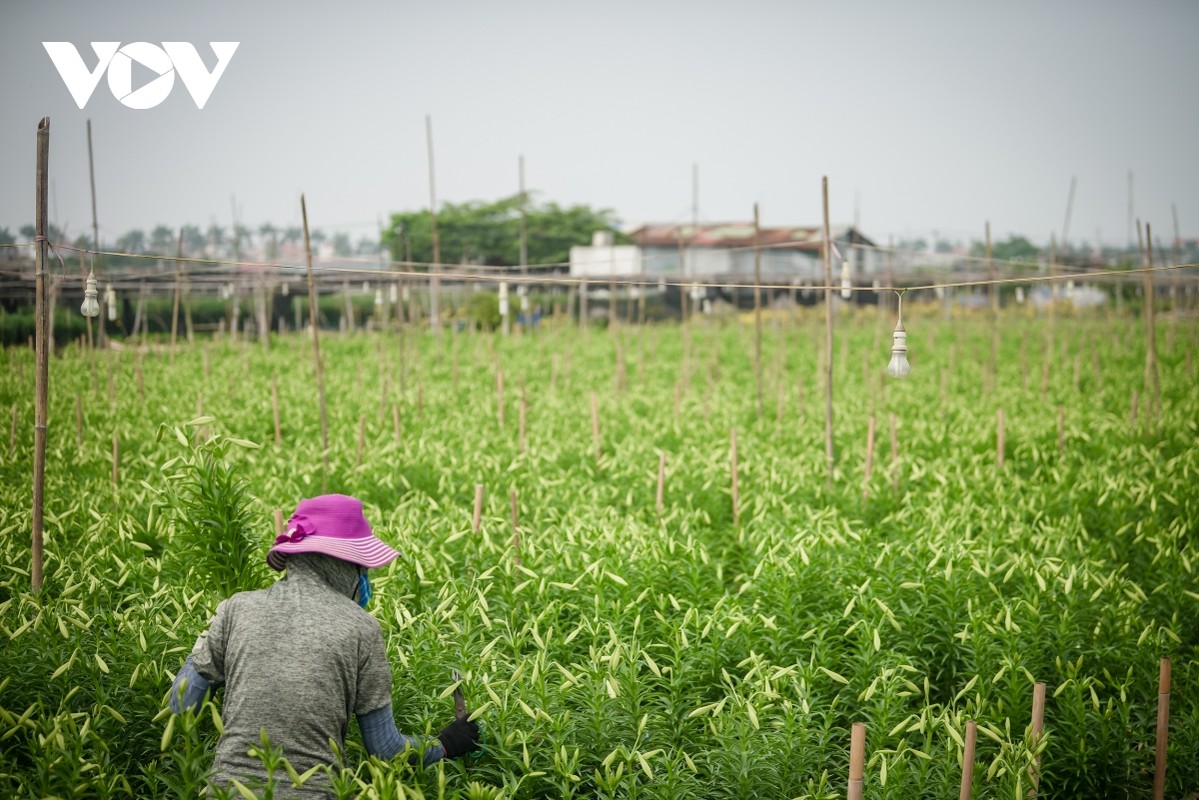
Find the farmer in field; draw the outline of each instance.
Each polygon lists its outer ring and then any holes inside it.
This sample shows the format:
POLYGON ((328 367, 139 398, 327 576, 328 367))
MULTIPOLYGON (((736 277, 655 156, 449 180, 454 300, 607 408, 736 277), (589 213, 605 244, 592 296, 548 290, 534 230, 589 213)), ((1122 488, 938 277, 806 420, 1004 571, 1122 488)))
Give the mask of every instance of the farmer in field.
MULTIPOLYGON (((335 763, 329 740, 343 746, 350 715, 356 714, 367 753, 387 760, 406 751, 413 760, 423 747, 425 765, 443 758, 456 758, 480 748, 478 724, 459 717, 427 743, 398 732, 392 713, 392 679, 380 626, 364 609, 372 595, 367 570, 389 563, 400 554, 373 535, 358 499, 342 495, 326 495, 302 501, 267 555, 268 565, 287 574, 268 589, 238 593, 219 604, 208 630, 201 634, 175 680, 170 699, 171 710, 198 709, 206 694, 224 685, 223 721, 225 730, 218 743, 211 781, 226 787, 233 778, 252 788, 267 778, 261 760, 246 751, 261 744, 261 729, 299 774, 316 765, 335 763)), ((326 798, 327 778, 320 770, 301 788, 286 787, 279 797, 326 798)))

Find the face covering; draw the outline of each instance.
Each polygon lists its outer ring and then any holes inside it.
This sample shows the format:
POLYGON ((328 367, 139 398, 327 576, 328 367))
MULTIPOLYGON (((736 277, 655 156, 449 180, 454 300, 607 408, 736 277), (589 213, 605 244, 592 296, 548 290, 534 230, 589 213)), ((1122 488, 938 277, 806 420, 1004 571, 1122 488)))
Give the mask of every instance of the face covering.
POLYGON ((370 582, 366 570, 363 570, 360 574, 358 579, 357 596, 357 600, 360 607, 365 608, 371 598, 372 594, 370 582))

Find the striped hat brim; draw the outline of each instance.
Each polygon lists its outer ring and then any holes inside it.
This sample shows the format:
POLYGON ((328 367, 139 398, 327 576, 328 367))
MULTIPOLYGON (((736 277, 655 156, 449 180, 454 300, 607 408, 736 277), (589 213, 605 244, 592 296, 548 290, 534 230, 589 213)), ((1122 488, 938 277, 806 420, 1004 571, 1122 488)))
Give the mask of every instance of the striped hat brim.
POLYGON ((273 546, 268 552, 266 560, 269 566, 278 571, 285 569, 285 560, 287 555, 299 553, 320 553, 368 568, 375 568, 383 566, 394 560, 400 555, 398 551, 373 536, 350 539, 328 537, 317 535, 310 535, 297 542, 286 541, 273 546))

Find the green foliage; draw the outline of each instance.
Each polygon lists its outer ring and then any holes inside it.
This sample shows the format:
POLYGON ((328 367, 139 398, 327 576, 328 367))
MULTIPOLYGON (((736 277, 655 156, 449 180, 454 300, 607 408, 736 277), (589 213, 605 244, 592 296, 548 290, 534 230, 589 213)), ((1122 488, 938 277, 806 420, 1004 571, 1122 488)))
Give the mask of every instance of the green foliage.
MULTIPOLYGON (((487 203, 475 201, 458 204, 448 203, 438 209, 437 222, 442 264, 479 263, 492 266, 519 265, 520 219, 520 194, 487 203)), ((564 207, 552 202, 542 204, 526 201, 526 220, 529 265, 563 263, 568 261, 570 246, 589 244, 595 231, 607 230, 613 233, 618 243, 628 243, 628 237, 616 230, 614 211, 581 205, 564 207)), ((433 262, 431 214, 426 210, 392 214, 390 228, 383 232, 383 240, 393 259, 404 262, 409 247, 412 260, 421 263, 433 262)))
MULTIPOLYGON (((1025 237, 1020 235, 1010 235, 1007 240, 992 243, 992 257, 997 260, 1004 261, 1036 262, 1040 255, 1041 251, 1025 237)), ((977 257, 985 256, 985 242, 974 241, 971 248, 971 255, 977 257)))
POLYGON ((473 322, 484 330, 495 330, 503 321, 500 313, 498 295, 491 292, 478 292, 471 294, 467 303, 467 313, 473 322))
POLYGON ((215 435, 193 448, 185 432, 212 424, 214 418, 202 417, 170 430, 179 443, 191 451, 189 456, 168 462, 162 466, 168 485, 167 496, 175 532, 167 546, 167 563, 173 567, 173 577, 178 581, 196 580, 219 591, 224 596, 265 585, 264 550, 251 513, 247 485, 238 475, 237 465, 226 462, 226 453, 231 445, 257 447, 250 442, 215 435))
MULTIPOLYGON (((402 731, 430 735, 451 719, 450 668, 458 668, 487 743, 483 756, 425 769, 367 759, 353 732, 329 777, 335 797, 543 798, 844 797, 850 725, 868 722, 866 795, 875 799, 955 796, 966 720, 979 723, 975 798, 1022 798, 1039 749, 1044 797, 1151 797, 1158 659, 1174 659, 1167 797, 1184 797, 1199 784, 1199 542, 1199 405, 1191 360, 1199 328, 1182 317, 1160 327, 1162 415, 1130 419, 1129 396, 1144 380, 1141 320, 1057 316, 1052 349, 1044 322, 1006 310, 991 371, 992 326, 904 304, 913 377, 880 385, 892 321, 863 312, 838 319, 835 355, 837 479, 826 489, 817 349, 821 318, 802 312, 763 332, 764 413, 755 409, 752 326, 697 319, 685 337, 674 327, 593 329, 585 336, 547 321, 536 335, 376 334, 322 339, 329 403, 329 470, 324 470, 308 339, 284 336, 272 350, 210 343, 168 354, 97 351, 99 389, 83 353, 69 346, 53 364, 47 470, 45 590, 28 594, 33 353, 13 350, 14 368, 0 374, 0 407, 19 410, 13 453, 0 464, 0 753, 0 797, 194 797, 218 733, 211 711, 174 719, 161 713, 174 673, 228 590, 259 585, 266 572, 217 584, 175 559, 180 547, 221 529, 258 569, 273 535, 269 511, 328 490, 362 497, 374 530, 403 554, 375 576, 371 612, 382 625, 395 678, 392 701, 402 731), (728 443, 730 428, 739 430, 740 525, 732 525, 728 443), (1034 680, 1048 684, 1044 740, 1026 737, 1034 680), (175 513, 191 497, 221 525, 185 533, 175 513), (873 478, 863 481, 868 417, 879 421, 873 478), (1007 411, 1006 466, 995 467, 995 414, 1007 411), (667 453, 664 514, 653 512, 659 451, 667 453), (282 444, 275 446, 270 377, 278 374, 282 444), (121 485, 110 483, 112 431, 122 441, 121 485), (161 428, 192 413, 199 393, 214 419, 161 428), (471 529, 474 484, 487 487, 480 530, 471 529), (602 454, 592 452, 590 395, 598 401, 602 454), (509 489, 519 492, 519 553, 510 530, 509 489), (526 447, 515 433, 522 394, 527 405, 526 447), (83 397, 83 441, 73 427, 75 396, 83 397), (896 415, 898 453, 890 459, 888 416, 896 415), (1058 451, 1057 407, 1065 407, 1064 447, 1058 451), (256 450, 235 445, 230 435, 269 443, 256 450), (139 362, 145 378, 145 401, 133 389, 139 362), (496 397, 496 369, 504 370, 506 396, 496 397), (115 391, 109 403, 102 378, 111 369, 115 391)), ((265 743, 259 754, 276 764, 276 797, 293 779, 265 743)))

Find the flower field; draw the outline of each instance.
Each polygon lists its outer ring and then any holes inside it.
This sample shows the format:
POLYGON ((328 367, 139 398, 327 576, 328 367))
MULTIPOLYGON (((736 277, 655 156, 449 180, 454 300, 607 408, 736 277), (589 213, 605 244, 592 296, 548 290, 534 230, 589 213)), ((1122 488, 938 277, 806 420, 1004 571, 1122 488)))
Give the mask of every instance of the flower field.
MULTIPOLYGON (((196 797, 220 727, 219 704, 177 719, 162 710, 175 672, 222 597, 274 580, 262 559, 274 535, 273 511, 328 490, 361 497, 376 533, 403 553, 376 577, 370 610, 382 624, 392 661, 395 709, 401 731, 434 732, 452 717, 450 670, 461 670, 467 700, 485 728, 483 756, 423 769, 366 760, 354 732, 332 782, 342 797, 844 798, 852 723, 867 723, 866 798, 953 797, 959 788, 966 721, 978 722, 974 798, 1024 798, 1037 774, 1039 797, 1152 797, 1159 660, 1170 656, 1173 670, 1166 798, 1199 792, 1199 401, 1192 358, 1199 336, 1194 319, 1160 320, 1161 413, 1144 393, 1144 323, 1135 319, 1003 317, 998 325, 916 309, 905 315, 913 374, 904 382, 884 379, 892 321, 865 311, 839 318, 834 354, 836 477, 826 480, 820 315, 771 318, 763 334, 761 403, 755 389, 752 323, 696 319, 690 326, 577 330, 552 324, 534 335, 391 333, 322 336, 330 441, 325 474, 312 345, 301 335, 273 339, 271 348, 215 342, 89 353, 73 345, 51 360, 44 591, 29 594, 34 353, 10 350, 0 392, 15 432, 0 471, 0 797, 196 797), (1046 684, 1043 738, 1028 738, 1034 682, 1046 684), (865 482, 869 417, 876 420, 871 479, 865 482), (472 522, 477 483, 485 488, 479 529, 472 522), (656 508, 660 455, 665 454, 661 512, 656 508), (1003 410, 1004 448, 997 453, 998 411, 1003 410)), ((275 797, 286 797, 294 775, 280 762, 275 797)), ((280 682, 309 679, 279 663, 280 682)))

